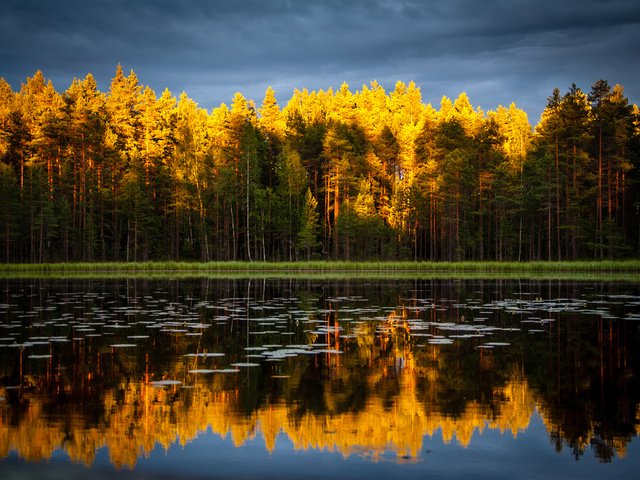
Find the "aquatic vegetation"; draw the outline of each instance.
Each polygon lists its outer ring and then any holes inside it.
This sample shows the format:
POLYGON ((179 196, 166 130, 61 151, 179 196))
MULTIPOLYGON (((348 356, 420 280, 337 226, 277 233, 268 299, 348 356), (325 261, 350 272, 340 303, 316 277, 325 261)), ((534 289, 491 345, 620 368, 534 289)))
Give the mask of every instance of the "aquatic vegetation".
MULTIPOLYGON (((209 429, 241 446, 260 431, 268 450, 273 451, 278 432, 286 432, 296 449, 326 449, 378 458, 391 451, 399 457, 420 458, 425 438, 440 433, 443 442, 469 445, 476 432, 494 428, 519 434, 540 411, 550 436, 561 432, 560 443, 582 454, 602 436, 615 439, 615 446, 597 454, 606 460, 623 453, 632 436, 612 424, 593 426, 593 414, 633 418, 629 412, 640 405, 630 384, 638 367, 632 354, 640 343, 635 325, 640 316, 640 292, 636 283, 608 283, 447 280, 378 281, 366 280, 336 282, 280 280, 243 281, 198 279, 187 281, 97 280, 76 282, 29 279, 9 281, 0 312, 0 415, 11 415, 17 398, 30 399, 33 410, 53 391, 92 402, 98 421, 87 411, 62 404, 57 407, 70 425, 98 424, 96 448, 121 449, 125 437, 131 456, 120 465, 135 464, 137 452, 148 452, 160 437, 166 446, 190 440, 209 429), (592 392, 591 372, 602 372, 601 381, 624 399, 608 412, 599 411, 599 392, 592 392), (581 400, 579 428, 568 429, 577 394, 581 400), (155 429, 143 430, 142 419, 155 429)), ((26 422, 17 427, 3 420, 0 426, 0 445, 5 445, 2 434, 15 438, 15 428, 28 429, 26 422)), ((68 448, 72 441, 50 434, 52 448, 68 448)), ((71 433, 74 442, 90 433, 82 427, 71 433)), ((63 427, 55 422, 48 427, 54 433, 63 427)), ((46 415, 32 410, 29 415, 46 415)))
POLYGON ((443 278, 451 277, 468 278, 502 278, 581 279, 640 280, 640 260, 635 260, 594 261, 542 261, 520 262, 475 261, 445 262, 411 261, 311 261, 289 262, 245 262, 241 261, 211 262, 104 262, 92 263, 86 262, 64 263, 18 264, 5 263, 0 265, 0 277, 9 278, 101 278, 184 278, 197 277, 226 278, 262 278, 266 277, 331 278, 363 277, 378 278, 443 278))

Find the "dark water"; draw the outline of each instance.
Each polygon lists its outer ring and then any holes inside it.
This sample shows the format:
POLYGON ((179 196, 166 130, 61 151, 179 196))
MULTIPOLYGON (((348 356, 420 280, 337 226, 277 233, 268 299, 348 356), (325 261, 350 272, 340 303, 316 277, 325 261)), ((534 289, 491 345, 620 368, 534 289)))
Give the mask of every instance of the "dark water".
POLYGON ((640 471, 640 381, 640 286, 634 284, 543 281, 415 280, 384 281, 224 280, 5 280, 0 287, 0 478, 91 478, 120 476, 140 478, 541 478, 637 478, 640 471))

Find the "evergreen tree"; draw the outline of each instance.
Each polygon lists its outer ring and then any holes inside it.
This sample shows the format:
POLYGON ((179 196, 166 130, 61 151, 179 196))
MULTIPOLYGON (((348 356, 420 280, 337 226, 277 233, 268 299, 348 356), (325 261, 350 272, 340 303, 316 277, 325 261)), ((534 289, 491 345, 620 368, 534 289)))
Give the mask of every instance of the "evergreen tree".
POLYGON ((322 252, 336 259, 387 258, 445 260, 618 258, 640 252, 640 120, 638 106, 630 105, 621 86, 598 80, 587 95, 574 84, 564 94, 555 88, 533 133, 525 112, 513 105, 484 113, 463 92, 453 101, 443 96, 438 110, 423 103, 420 90, 414 83, 398 82, 389 94, 375 81, 353 92, 345 82, 338 90, 296 90, 281 110, 271 87, 266 90, 260 109, 238 92, 227 105, 206 112, 184 93, 177 99, 166 89, 160 97, 118 66, 107 93, 100 92, 92 75, 74 81, 61 96, 39 70, 15 92, 0 78, 0 199, 5 207, 0 218, 0 256, 4 261, 192 259, 208 260, 313 258, 322 252))
POLYGON ((319 244, 318 240, 319 228, 319 214, 317 209, 318 203, 312 194, 310 188, 307 188, 300 223, 301 227, 298 236, 298 246, 305 254, 306 259, 310 260, 315 249, 319 244))

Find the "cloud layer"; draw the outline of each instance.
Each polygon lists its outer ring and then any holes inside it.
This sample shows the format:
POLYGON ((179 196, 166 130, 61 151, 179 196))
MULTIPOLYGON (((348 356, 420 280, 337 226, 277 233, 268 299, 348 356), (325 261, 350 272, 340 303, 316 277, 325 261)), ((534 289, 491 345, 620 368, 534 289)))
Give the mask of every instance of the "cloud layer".
POLYGON ((268 84, 274 86, 281 101, 286 101, 294 88, 337 88, 344 80, 355 90, 375 79, 390 90, 397 80, 414 80, 422 88, 424 100, 438 104, 442 95, 453 97, 466 90, 473 103, 488 109, 514 101, 530 113, 530 120, 535 123, 552 89, 557 86, 564 92, 573 81, 585 90, 600 77, 624 85, 630 101, 639 102, 640 90, 636 80, 640 69, 636 51, 640 41, 640 11, 635 0, 536 0, 456 0, 438 1, 400 0, 300 1, 290 0, 182 1, 160 0, 66 1, 46 0, 4 0, 0 22, 0 74, 16 88, 39 68, 63 91, 74 77, 84 77, 89 71, 95 75, 102 89, 107 90, 117 64, 136 71, 142 83, 160 91, 167 87, 175 94, 185 91, 206 109, 230 100, 234 92, 239 90, 259 103, 268 84))

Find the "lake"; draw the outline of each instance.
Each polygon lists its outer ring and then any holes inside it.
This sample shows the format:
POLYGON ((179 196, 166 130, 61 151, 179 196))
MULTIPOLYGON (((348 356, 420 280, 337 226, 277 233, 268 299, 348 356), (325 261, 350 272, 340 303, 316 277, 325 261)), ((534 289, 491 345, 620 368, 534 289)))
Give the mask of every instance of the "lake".
POLYGON ((0 289, 0 477, 9 478, 248 478, 412 479, 417 478, 637 478, 640 471, 640 284, 602 281, 435 279, 398 280, 204 279, 3 280, 0 289))

